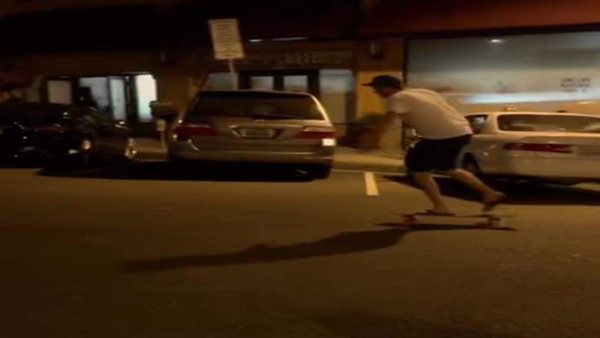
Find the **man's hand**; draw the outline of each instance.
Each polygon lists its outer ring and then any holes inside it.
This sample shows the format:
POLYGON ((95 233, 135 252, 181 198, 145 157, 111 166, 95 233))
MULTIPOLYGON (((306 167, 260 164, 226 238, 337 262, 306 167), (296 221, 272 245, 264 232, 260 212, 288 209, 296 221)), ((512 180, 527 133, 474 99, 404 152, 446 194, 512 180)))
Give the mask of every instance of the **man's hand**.
POLYGON ((391 127, 393 126, 395 121, 397 117, 396 113, 392 112, 387 112, 381 119, 377 120, 377 122, 371 125, 370 129, 375 134, 377 138, 381 138, 384 133, 391 127))

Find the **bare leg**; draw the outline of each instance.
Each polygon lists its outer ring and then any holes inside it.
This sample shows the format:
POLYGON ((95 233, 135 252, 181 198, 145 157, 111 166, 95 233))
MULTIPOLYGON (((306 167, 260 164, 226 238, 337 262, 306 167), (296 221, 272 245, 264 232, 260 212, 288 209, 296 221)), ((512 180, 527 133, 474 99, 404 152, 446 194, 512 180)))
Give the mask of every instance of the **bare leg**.
POLYGON ((437 213, 449 213, 450 211, 444 201, 438 185, 430 173, 412 173, 415 181, 421 188, 433 204, 433 211, 437 213))
POLYGON ((447 171, 446 174, 451 177, 477 191, 481 194, 485 208, 490 209, 498 202, 506 196, 504 194, 489 187, 476 176, 469 172, 465 170, 461 169, 452 169, 454 170, 447 171))

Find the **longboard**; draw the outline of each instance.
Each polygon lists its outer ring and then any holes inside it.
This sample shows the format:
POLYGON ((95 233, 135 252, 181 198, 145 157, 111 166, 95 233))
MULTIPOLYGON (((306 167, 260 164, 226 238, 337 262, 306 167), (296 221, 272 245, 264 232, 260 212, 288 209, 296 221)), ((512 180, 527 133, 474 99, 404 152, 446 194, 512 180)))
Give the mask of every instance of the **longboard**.
POLYGON ((407 226, 418 224, 422 221, 433 220, 438 221, 451 220, 468 220, 477 219, 481 221, 474 224, 476 225, 489 226, 503 226, 507 218, 515 217, 515 215, 495 214, 465 214, 443 215, 428 213, 420 213, 400 213, 403 220, 403 224, 407 226))

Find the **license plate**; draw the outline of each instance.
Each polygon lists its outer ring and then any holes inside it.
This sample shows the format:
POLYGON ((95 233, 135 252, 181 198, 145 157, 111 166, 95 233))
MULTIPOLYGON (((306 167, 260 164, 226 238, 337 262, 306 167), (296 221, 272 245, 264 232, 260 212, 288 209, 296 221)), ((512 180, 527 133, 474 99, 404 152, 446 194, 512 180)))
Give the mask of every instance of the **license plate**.
POLYGON ((275 130, 270 129, 256 128, 249 128, 245 129, 240 129, 239 132, 240 135, 245 138, 273 138, 275 135, 275 130))

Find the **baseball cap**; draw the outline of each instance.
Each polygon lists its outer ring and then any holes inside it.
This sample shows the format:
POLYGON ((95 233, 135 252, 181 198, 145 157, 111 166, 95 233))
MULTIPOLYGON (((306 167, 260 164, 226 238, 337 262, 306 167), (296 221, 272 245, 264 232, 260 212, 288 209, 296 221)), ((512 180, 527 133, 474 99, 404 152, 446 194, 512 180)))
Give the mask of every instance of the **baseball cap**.
POLYGON ((364 83, 363 86, 378 87, 382 87, 401 88, 403 87, 402 82, 401 80, 393 76, 387 75, 379 75, 381 76, 376 76, 372 78, 371 82, 367 83, 364 83))

